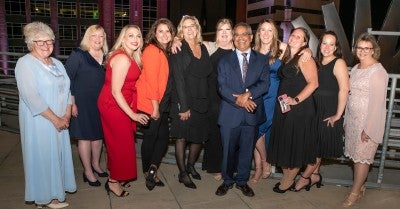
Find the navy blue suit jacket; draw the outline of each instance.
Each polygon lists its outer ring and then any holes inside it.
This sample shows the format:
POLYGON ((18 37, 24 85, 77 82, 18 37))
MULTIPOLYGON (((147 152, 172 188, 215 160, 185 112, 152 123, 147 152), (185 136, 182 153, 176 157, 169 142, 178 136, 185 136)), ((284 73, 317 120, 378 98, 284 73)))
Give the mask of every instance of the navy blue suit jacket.
POLYGON ((233 51, 222 58, 219 63, 218 68, 218 90, 222 99, 220 106, 220 112, 218 120, 218 124, 222 126, 232 127, 233 128, 245 123, 248 125, 257 125, 265 121, 266 117, 262 98, 263 94, 267 93, 269 85, 269 68, 267 56, 252 50, 251 51, 245 83, 243 83, 242 78, 241 70, 236 52, 237 51, 233 51), (243 108, 235 104, 237 98, 232 95, 235 94, 241 94, 246 92, 246 88, 250 91, 253 99, 257 106, 255 113, 249 113, 243 108))

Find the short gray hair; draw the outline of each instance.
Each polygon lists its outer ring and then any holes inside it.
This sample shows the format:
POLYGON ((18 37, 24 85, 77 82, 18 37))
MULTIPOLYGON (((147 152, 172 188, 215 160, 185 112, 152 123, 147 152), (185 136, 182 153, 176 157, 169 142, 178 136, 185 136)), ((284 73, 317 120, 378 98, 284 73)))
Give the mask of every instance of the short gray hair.
POLYGON ((36 39, 41 36, 49 36, 53 41, 55 40, 55 36, 53 30, 46 24, 42 22, 36 21, 35 21, 24 26, 23 31, 23 33, 25 37, 25 42, 27 45, 29 51, 33 50, 32 49, 32 46, 35 40, 36 39))

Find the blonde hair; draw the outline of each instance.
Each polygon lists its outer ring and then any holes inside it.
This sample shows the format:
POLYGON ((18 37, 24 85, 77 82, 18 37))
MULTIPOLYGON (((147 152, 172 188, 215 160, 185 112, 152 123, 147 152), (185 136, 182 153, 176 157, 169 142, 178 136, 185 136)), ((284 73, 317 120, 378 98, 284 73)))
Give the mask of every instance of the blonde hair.
POLYGON ((108 47, 106 38, 106 34, 103 27, 99 25, 95 24, 97 25, 92 25, 87 28, 80 44, 80 48, 84 50, 84 51, 88 51, 90 47, 89 46, 89 42, 91 35, 93 35, 96 31, 101 30, 103 33, 103 45, 102 50, 104 54, 107 54, 108 52, 108 47))
POLYGON ((36 21, 35 21, 24 26, 23 31, 23 33, 25 37, 25 42, 27 45, 29 51, 33 50, 32 49, 32 45, 33 45, 35 40, 40 37, 42 36, 46 36, 50 37, 53 41, 55 40, 55 36, 53 30, 46 24, 42 22, 36 21))
POLYGON ((116 41, 109 54, 109 58, 116 50, 118 50, 124 47, 122 46, 123 40, 126 34, 126 31, 131 28, 134 28, 138 30, 141 36, 139 45, 138 49, 135 50, 131 56, 136 62, 140 67, 142 66, 141 57, 143 45, 143 39, 141 31, 139 27, 140 26, 130 24, 123 27, 116 41))
POLYGON ((201 43, 203 40, 201 33, 201 27, 198 20, 195 16, 184 15, 181 20, 177 28, 177 37, 182 40, 183 38, 184 40, 183 33, 183 22, 189 19, 190 20, 194 21, 196 28, 198 31, 198 33, 196 35, 196 41, 199 43, 201 43))
POLYGON ((282 53, 282 52, 279 47, 280 43, 280 42, 278 39, 278 31, 275 22, 271 19, 266 19, 259 23, 256 33, 255 38, 255 44, 254 48, 256 51, 260 51, 261 49, 261 45, 262 45, 260 36, 261 26, 265 23, 267 23, 271 25, 273 29, 273 34, 270 46, 269 65, 270 65, 274 64, 276 59, 279 58, 282 53))
MULTIPOLYGON (((229 25, 231 28, 231 33, 233 38, 233 24, 231 20, 226 18, 221 18, 223 19, 219 19, 216 25, 216 29, 217 33, 218 31, 221 27, 225 25, 229 25)), ((218 47, 219 39, 218 41, 218 37, 216 34, 215 39, 215 41, 218 47)), ((232 39, 231 42, 233 41, 232 39)))
POLYGON ((371 43, 373 47, 373 52, 372 56, 375 60, 379 60, 380 56, 380 47, 377 42, 376 38, 372 35, 366 32, 360 35, 355 43, 354 47, 353 48, 353 52, 355 56, 356 54, 356 50, 357 44, 361 41, 363 41, 371 43))

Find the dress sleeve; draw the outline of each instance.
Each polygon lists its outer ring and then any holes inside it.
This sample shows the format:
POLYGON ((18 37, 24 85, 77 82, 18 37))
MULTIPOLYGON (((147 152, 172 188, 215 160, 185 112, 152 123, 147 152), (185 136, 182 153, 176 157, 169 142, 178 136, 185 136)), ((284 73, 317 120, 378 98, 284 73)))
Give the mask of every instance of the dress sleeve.
POLYGON ((158 100, 159 97, 160 99, 159 84, 158 78, 160 73, 161 61, 160 56, 162 56, 163 52, 161 52, 158 48, 154 47, 147 47, 144 51, 142 57, 143 68, 143 72, 145 77, 146 89, 148 89, 146 97, 151 100, 158 100))
POLYGON ((378 69, 370 75, 369 90, 369 96, 368 109, 365 123, 364 128, 365 133, 376 143, 381 143, 383 139, 384 131, 386 116, 386 99, 388 80, 388 76, 386 72, 382 66, 382 69, 378 69))
POLYGON ((24 57, 21 57, 18 61, 16 65, 15 72, 15 76, 17 83, 19 94, 20 99, 26 104, 30 111, 33 117, 34 116, 38 115, 44 111, 48 108, 48 104, 41 98, 36 81, 36 76, 39 76, 33 71, 37 70, 34 64, 24 57))
POLYGON ((188 95, 186 94, 187 90, 185 79, 185 73, 187 65, 185 63, 186 54, 188 53, 183 45, 182 46, 182 50, 176 54, 172 55, 171 58, 171 66, 170 66, 174 79, 180 107, 179 113, 180 112, 182 113, 187 111, 190 109, 188 101, 188 95))
POLYGON ((78 70, 80 66, 80 61, 81 57, 79 55, 78 49, 74 49, 66 61, 65 66, 67 73, 70 79, 71 85, 70 84, 71 94, 74 95, 75 95, 75 79, 78 73, 78 70))

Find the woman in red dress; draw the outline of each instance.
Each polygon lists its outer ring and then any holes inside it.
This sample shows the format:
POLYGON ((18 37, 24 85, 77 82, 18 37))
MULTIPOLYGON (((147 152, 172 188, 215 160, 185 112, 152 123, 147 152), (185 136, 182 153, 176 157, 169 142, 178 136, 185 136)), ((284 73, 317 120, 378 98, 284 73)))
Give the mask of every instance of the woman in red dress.
POLYGON ((130 194, 122 189, 121 183, 127 182, 137 177, 136 158, 134 134, 136 130, 136 126, 135 121, 145 125, 149 118, 144 114, 140 114, 136 113, 137 98, 135 84, 140 74, 141 58, 141 51, 143 44, 142 35, 139 27, 134 25, 128 25, 123 28, 110 53, 107 61, 105 81, 98 100, 98 105, 100 113, 107 151, 107 163, 110 174, 109 178, 105 185, 107 192, 112 191, 116 196, 123 197, 130 194))

